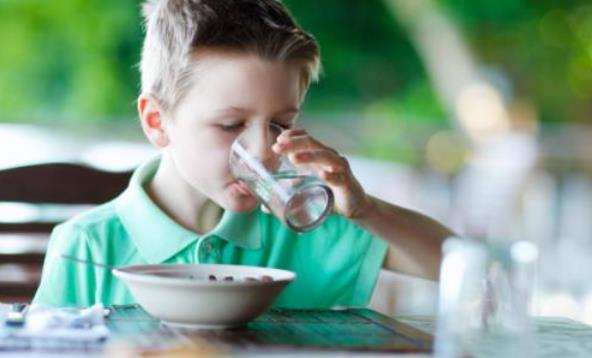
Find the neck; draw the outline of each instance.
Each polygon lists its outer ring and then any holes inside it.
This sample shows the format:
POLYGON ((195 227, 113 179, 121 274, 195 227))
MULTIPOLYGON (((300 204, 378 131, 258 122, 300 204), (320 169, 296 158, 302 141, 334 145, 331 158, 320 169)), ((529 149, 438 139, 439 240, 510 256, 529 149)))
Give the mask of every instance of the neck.
POLYGON ((171 218, 176 222, 185 228, 200 234, 204 234, 213 228, 219 219, 220 208, 206 196, 191 186, 182 179, 170 157, 163 155, 158 169, 152 181, 146 184, 146 191, 153 201, 171 218))

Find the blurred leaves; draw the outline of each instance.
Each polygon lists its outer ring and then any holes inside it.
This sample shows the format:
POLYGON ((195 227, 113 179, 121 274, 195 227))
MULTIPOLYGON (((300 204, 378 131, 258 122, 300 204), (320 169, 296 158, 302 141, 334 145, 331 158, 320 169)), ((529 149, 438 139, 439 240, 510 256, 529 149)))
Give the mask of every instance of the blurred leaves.
MULTIPOLYGON (((139 74, 136 66, 139 62, 142 34, 137 1, 99 0, 0 0, 0 32, 4 36, 0 56, 0 121, 33 121, 63 119, 76 121, 128 119, 136 115, 134 102, 139 86, 139 74)), ((585 0, 562 2, 547 0, 485 0, 477 2, 469 0, 437 0, 452 16, 483 66, 507 78, 512 99, 534 103, 540 118, 546 121, 587 121, 592 108, 592 6, 585 0)), ((358 113, 364 122, 378 108, 382 108, 393 138, 404 138, 404 121, 430 122, 440 126, 446 122, 445 115, 433 92, 423 66, 405 31, 390 15, 382 1, 349 0, 284 0, 303 27, 314 34, 321 43, 324 71, 321 82, 312 88, 306 103, 306 111, 314 112, 358 113)))
MULTIPOLYGON (((95 0, 2 0, 0 4, 0 32, 8 35, 0 59, 0 120, 20 120, 24 121, 63 118, 82 121, 132 117, 136 111, 133 104, 137 92, 139 77, 135 66, 139 60, 142 35, 137 1, 95 0)), ((418 90, 428 88, 420 61, 404 33, 385 10, 381 2, 325 0, 321 12, 316 1, 285 1, 303 27, 317 36, 322 46, 324 73, 321 82, 312 88, 306 107, 312 111, 363 112, 366 106, 378 101, 409 98, 409 105, 400 102, 398 106, 426 117, 441 120, 441 113, 431 91, 418 90)))
POLYGON ((0 33, 4 34, 3 50, 0 54, 0 119, 5 120, 18 120, 27 121, 36 120, 73 119, 82 121, 118 118, 130 115, 134 110, 133 100, 136 95, 139 77, 135 66, 138 61, 141 38, 141 28, 135 3, 112 0, 2 0, 0 4, 0 33))
POLYGON ((440 0, 461 28, 479 60, 487 65, 494 66, 510 80, 514 88, 513 93, 519 100, 527 100, 535 103, 539 115, 543 122, 589 122, 592 108, 592 4, 585 0, 575 0, 559 2, 550 0, 536 1, 489 0, 477 2, 466 0, 440 0))

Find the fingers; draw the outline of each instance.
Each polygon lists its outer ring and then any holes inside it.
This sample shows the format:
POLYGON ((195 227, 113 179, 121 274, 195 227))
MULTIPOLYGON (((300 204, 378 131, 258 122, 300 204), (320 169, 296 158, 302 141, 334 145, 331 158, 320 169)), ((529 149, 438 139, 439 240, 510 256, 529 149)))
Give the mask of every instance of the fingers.
POLYGON ((295 136, 307 135, 307 131, 305 129, 301 128, 295 128, 293 129, 289 129, 282 131, 282 132, 278 138, 287 138, 295 136))
POLYGON ((311 164, 315 167, 317 167, 318 175, 330 184, 337 185, 346 183, 350 175, 349 162, 332 148, 326 146, 310 136, 304 129, 291 129, 284 131, 278 138, 272 149, 278 153, 288 153, 290 161, 296 164, 311 164))
POLYGON ((276 142, 273 147, 274 150, 279 153, 294 152, 306 150, 313 150, 322 149, 334 151, 308 135, 306 131, 302 129, 286 130, 278 137, 276 142))
POLYGON ((324 168, 325 171, 336 173, 339 172, 344 172, 347 168, 347 161, 342 157, 336 154, 335 152, 322 149, 322 150, 303 151, 290 154, 290 160, 297 164, 312 163, 320 165, 324 168))
POLYGON ((350 170, 348 161, 333 151, 327 150, 316 150, 312 151, 290 153, 290 160, 297 164, 312 164, 318 168, 318 175, 330 184, 339 185, 346 183, 350 175, 350 170))
POLYGON ((342 185, 346 182, 347 177, 346 174, 339 172, 332 172, 325 171, 321 172, 320 177, 329 184, 337 186, 342 185))

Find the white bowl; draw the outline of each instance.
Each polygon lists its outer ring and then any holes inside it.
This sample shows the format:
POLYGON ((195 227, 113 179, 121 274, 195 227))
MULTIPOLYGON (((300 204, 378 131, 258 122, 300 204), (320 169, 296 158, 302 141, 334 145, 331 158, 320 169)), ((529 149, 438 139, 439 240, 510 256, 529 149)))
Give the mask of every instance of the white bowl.
POLYGON ((169 325, 190 328, 220 329, 242 325, 255 318, 269 308, 282 289, 296 277, 293 272, 284 270, 249 266, 208 264, 165 264, 161 265, 137 265, 121 267, 113 270, 115 276, 124 281, 141 307, 151 315, 169 325), (235 281, 224 281, 223 278, 232 276, 235 281), (218 280, 210 282, 209 275, 214 275, 218 280), (257 281, 245 281, 247 277, 257 279, 257 281), (261 280, 265 275, 267 280, 261 280))

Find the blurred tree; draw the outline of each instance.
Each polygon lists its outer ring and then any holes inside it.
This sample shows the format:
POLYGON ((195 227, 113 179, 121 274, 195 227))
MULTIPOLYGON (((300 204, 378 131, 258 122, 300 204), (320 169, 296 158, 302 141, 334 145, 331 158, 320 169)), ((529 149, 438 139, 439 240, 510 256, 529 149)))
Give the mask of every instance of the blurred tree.
POLYGON ((488 0, 476 2, 468 0, 441 0, 461 28, 481 62, 503 73, 512 85, 512 95, 520 99, 526 99, 534 103, 543 122, 591 122, 592 102, 592 4, 585 0, 575 0, 560 2, 550 0, 536 1, 488 0))
MULTIPOLYGON (((3 35, 3 47, 0 53, 0 121, 35 121, 61 119, 80 121, 129 119, 134 116, 139 77, 136 65, 139 60, 142 34, 137 1, 99 0, 0 0, 0 31, 3 35)), ((460 25, 476 56, 485 66, 506 78, 509 85, 505 95, 534 102, 544 121, 587 121, 592 107, 592 6, 585 0, 574 0, 567 2, 543 1, 487 0, 476 2, 468 0, 438 0, 460 25)), ((321 82, 312 87, 305 109, 310 112, 358 113, 362 117, 375 114, 377 108, 396 124, 406 118, 442 124, 446 121, 425 74, 424 68, 406 34, 390 15, 382 1, 348 0, 326 0, 322 1, 284 0, 304 28, 316 35, 322 46, 324 73, 321 82)))
POLYGON ((313 87, 307 101, 310 109, 342 112, 349 111, 363 112, 371 104, 390 102, 393 110, 411 112, 418 116, 441 120, 442 114, 433 94, 425 81, 426 77, 421 62, 403 30, 394 22, 381 1, 347 0, 323 0, 321 12, 317 1, 287 0, 285 2, 301 25, 308 31, 315 35, 321 45, 324 70, 324 74, 319 84, 313 87))
POLYGON ((107 120, 131 116, 134 111, 133 100, 137 91, 139 77, 135 66, 138 61, 141 37, 141 27, 136 3, 113 0, 2 0, 0 4, 0 31, 3 35, 3 48, 0 55, 0 120, 17 120, 22 121, 62 119, 89 120, 107 120))
MULTIPOLYGON (((21 121, 63 119, 82 120, 114 120, 128 118, 134 115, 135 109, 133 103, 137 92, 139 77, 135 66, 139 60, 142 35, 137 1, 97 0, 2 0, 0 4, 0 32, 7 35, 0 57, 0 119, 21 121)), ((422 78, 422 65, 401 29, 395 24, 379 2, 327 0, 323 2, 323 11, 318 10, 318 3, 311 1, 285 1, 304 27, 318 37, 322 47, 325 72, 321 82, 312 89, 306 107, 313 111, 363 111, 366 106, 375 102, 389 102, 398 109, 432 118, 441 117, 439 107, 422 78)))

